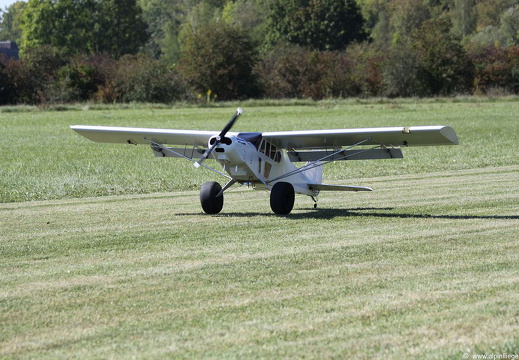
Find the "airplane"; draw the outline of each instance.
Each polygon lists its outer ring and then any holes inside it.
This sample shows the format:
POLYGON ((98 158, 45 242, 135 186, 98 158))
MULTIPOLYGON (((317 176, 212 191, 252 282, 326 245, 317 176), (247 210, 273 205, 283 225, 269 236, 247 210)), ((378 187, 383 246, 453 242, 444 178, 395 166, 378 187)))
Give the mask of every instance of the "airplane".
POLYGON ((226 177, 228 181, 223 187, 216 181, 207 182, 202 185, 200 193, 200 201, 203 211, 208 214, 217 214, 222 211, 224 200, 224 192, 236 183, 270 191, 270 205, 273 212, 279 215, 288 215, 293 209, 296 193, 307 195, 314 201, 314 208, 317 208, 317 197, 321 191, 372 191, 370 187, 322 184, 323 166, 336 161, 403 158, 401 147, 420 146, 459 145, 459 141, 454 129, 447 126, 425 126, 369 128, 256 132, 230 132, 238 117, 244 112, 241 108, 237 108, 236 112, 220 132, 214 131, 72 125, 71 129, 92 141, 106 143, 144 144, 150 146, 156 157, 182 158, 192 162, 198 168, 202 167, 226 177), (223 166, 221 172, 205 164, 206 159, 214 159, 223 166), (306 163, 300 167, 294 163, 306 163), (171 144, 178 147, 166 147, 171 144))

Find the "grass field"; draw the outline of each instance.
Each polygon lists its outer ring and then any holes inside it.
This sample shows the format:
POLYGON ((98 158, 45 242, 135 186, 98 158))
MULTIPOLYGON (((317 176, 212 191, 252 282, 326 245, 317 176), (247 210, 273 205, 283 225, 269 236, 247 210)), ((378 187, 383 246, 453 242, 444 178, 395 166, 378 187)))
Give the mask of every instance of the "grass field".
POLYGON ((323 102, 302 106, 244 106, 246 112, 235 129, 240 131, 440 124, 453 126, 459 134, 461 146, 404 149, 404 160, 356 162, 332 165, 324 171, 327 182, 374 187, 374 193, 328 193, 321 196, 317 211, 307 197, 297 197, 293 213, 283 218, 270 212, 268 194, 239 187, 227 193, 223 212, 216 216, 203 215, 198 202, 198 185, 214 176, 174 159, 155 159, 147 147, 91 144, 68 129, 71 124, 95 124, 182 128, 220 129, 232 114, 234 108, 164 109, 147 108, 64 111, 0 112, 0 123, 4 136, 0 146, 0 358, 14 359, 97 358, 312 358, 439 358, 462 359, 485 355, 519 355, 519 154, 517 148, 519 101, 420 102, 411 100, 392 103, 323 102))

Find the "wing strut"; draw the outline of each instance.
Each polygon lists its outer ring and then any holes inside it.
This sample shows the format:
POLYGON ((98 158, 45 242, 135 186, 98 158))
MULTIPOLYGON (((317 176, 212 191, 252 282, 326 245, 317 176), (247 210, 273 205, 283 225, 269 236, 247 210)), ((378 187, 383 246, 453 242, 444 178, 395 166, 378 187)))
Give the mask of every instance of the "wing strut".
MULTIPOLYGON (((150 140, 148 140, 153 150, 160 152, 168 152, 185 159, 190 161, 194 163, 196 163, 196 161, 189 157, 183 154, 173 150, 170 148, 163 146, 163 145, 150 140)), ((231 180, 232 180, 232 178, 226 174, 225 174, 210 167, 204 164, 200 163, 199 165, 205 168, 225 177, 231 180)))
POLYGON ((342 160, 355 155, 375 149, 379 148, 381 146, 377 146, 372 148, 361 150, 353 154, 343 155, 337 159, 333 159, 334 156, 337 155, 346 150, 348 150, 361 145, 371 140, 371 137, 364 140, 355 144, 344 149, 337 150, 337 151, 325 156, 322 158, 315 161, 310 162, 303 166, 297 169, 282 175, 276 178, 269 181, 270 182, 274 182, 299 173, 310 170, 316 167, 322 166, 332 162, 342 160), (334 160, 325 160, 331 158, 334 160))

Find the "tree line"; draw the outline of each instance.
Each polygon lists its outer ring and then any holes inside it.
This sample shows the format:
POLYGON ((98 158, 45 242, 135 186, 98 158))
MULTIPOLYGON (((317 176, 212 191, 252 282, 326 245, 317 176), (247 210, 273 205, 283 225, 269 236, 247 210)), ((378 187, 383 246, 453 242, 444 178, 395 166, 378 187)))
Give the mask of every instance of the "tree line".
POLYGON ((15 3, 0 13, 0 40, 14 40, 20 45, 20 61, 0 57, 0 104, 91 101, 104 102, 123 102, 134 101, 157 102, 189 101, 196 102, 253 98, 329 98, 369 96, 403 97, 448 96, 460 94, 519 94, 519 0, 177 0, 30 0, 15 3))

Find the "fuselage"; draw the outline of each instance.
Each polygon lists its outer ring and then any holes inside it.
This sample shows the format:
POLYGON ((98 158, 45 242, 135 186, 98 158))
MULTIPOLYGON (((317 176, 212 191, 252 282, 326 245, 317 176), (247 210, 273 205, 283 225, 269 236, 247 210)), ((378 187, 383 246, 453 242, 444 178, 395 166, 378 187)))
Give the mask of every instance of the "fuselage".
MULTIPOLYGON (((241 183, 248 183, 252 185, 256 188, 271 188, 276 182, 281 181, 288 182, 293 185, 295 192, 312 196, 316 196, 317 192, 310 189, 308 184, 321 183, 322 171, 306 171, 287 176, 284 176, 299 169, 294 163, 290 161, 285 151, 276 147, 275 145, 261 138, 261 134, 251 133, 243 133, 236 136, 225 137, 215 148, 213 154, 214 158, 222 165, 224 170, 235 180, 241 183)), ((209 140, 208 147, 212 146, 217 138, 214 137, 209 140)))

